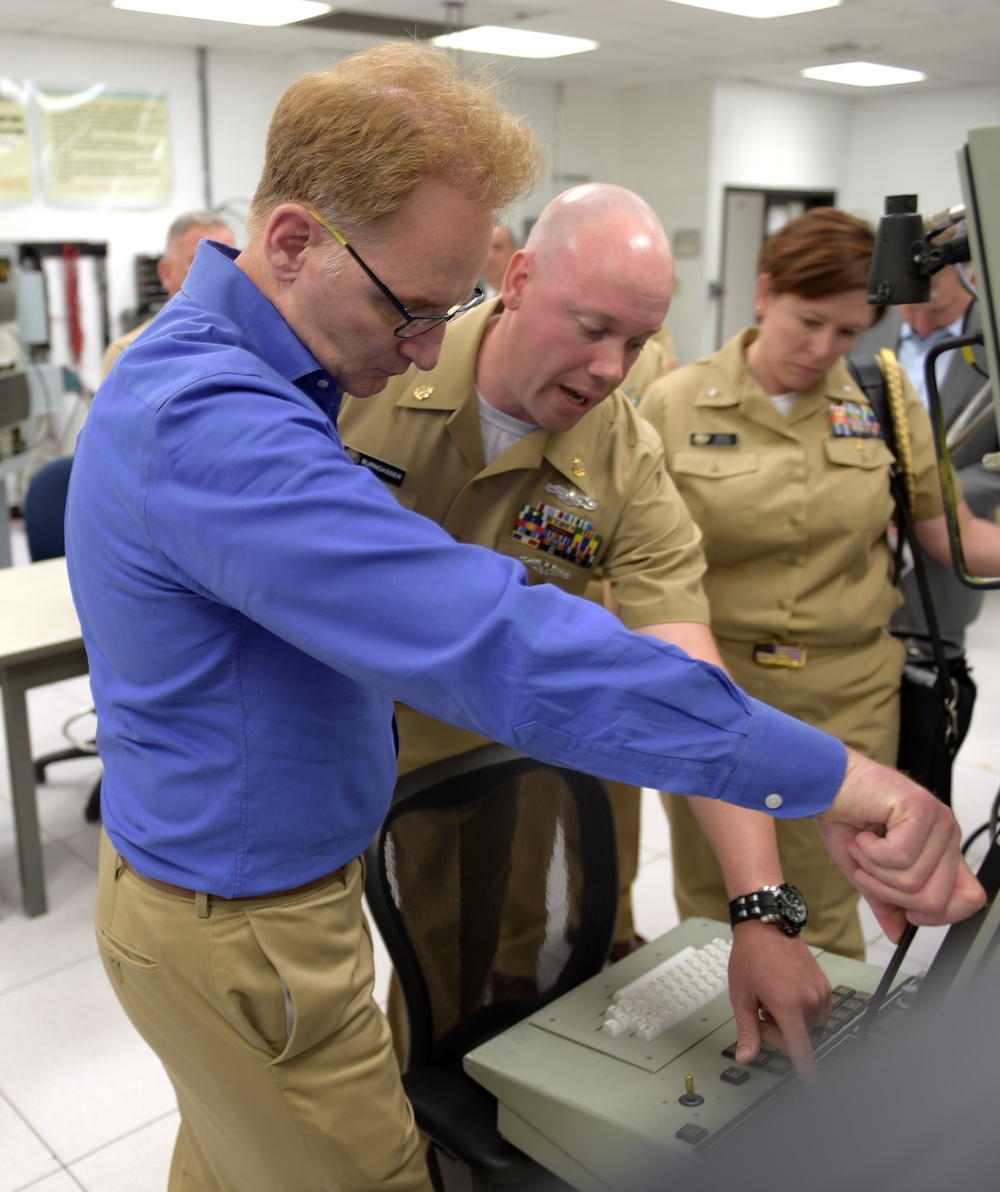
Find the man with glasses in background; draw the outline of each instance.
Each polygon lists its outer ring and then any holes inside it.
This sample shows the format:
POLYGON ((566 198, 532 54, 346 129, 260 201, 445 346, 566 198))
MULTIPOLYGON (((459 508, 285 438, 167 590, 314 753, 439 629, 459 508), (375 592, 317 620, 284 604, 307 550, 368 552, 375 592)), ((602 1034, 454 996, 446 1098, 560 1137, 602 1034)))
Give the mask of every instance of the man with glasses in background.
POLYGON ((907 916, 943 921, 977 909, 983 893, 958 856, 955 825, 931 796, 826 737, 745 697, 716 670, 662 643, 628 632, 605 611, 544 586, 528 588, 520 563, 468 545, 405 510, 343 450, 334 422, 342 390, 371 396, 411 365, 434 367, 447 321, 477 302, 476 281, 497 213, 529 189, 540 169, 533 136, 445 55, 399 42, 374 48, 291 84, 275 110, 244 252, 202 243, 181 294, 121 358, 96 396, 76 452, 67 513, 67 558, 97 705, 104 819, 97 914, 100 954, 122 1006, 168 1070, 182 1115, 170 1178, 170 1192, 418 1192, 431 1188, 384 1019, 372 999, 374 956, 361 907, 362 853, 388 807, 396 776, 392 697, 541 757, 624 781, 643 781, 761 809, 819 816, 831 846, 897 936, 907 916))

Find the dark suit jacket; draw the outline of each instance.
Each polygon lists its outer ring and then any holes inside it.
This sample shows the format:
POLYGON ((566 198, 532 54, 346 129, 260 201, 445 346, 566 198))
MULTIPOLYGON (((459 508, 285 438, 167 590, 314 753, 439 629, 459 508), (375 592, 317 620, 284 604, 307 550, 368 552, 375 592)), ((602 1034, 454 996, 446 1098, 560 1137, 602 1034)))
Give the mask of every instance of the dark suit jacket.
MULTIPOLYGON (((964 651, 965 628, 977 616, 982 603, 982 594, 963 585, 950 569, 922 552, 935 609, 948 656, 956 656, 964 651)), ((1000 473, 988 472, 980 463, 984 454, 998 451, 997 425, 994 417, 961 447, 952 453, 952 462, 960 478, 965 499, 975 514, 992 519, 1000 505, 1000 473)), ((978 345, 974 350, 974 357, 982 372, 977 371, 958 350, 949 353, 947 368, 939 389, 946 424, 949 428, 966 405, 982 386, 987 368, 984 349, 978 345)), ((924 646, 927 641, 927 628, 916 580, 911 569, 899 583, 905 602, 891 622, 892 631, 902 636, 915 638, 924 646)), ((882 346, 898 347, 901 319, 897 308, 889 308, 881 323, 861 337, 851 355, 856 359, 867 359, 882 346)), ((967 310, 963 333, 971 334, 981 330, 981 310, 975 301, 967 310)))

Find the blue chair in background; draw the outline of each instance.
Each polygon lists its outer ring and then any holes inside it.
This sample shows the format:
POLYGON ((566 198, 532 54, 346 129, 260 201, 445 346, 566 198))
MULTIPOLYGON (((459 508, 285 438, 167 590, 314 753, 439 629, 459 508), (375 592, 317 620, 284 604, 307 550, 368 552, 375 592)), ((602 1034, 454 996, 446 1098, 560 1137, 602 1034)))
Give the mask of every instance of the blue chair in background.
MULTIPOLYGON (((42 466, 30 482, 22 504, 22 512, 30 557, 33 562, 65 556, 64 520, 72 461, 72 457, 60 457, 42 466)), ((96 755, 93 742, 82 742, 42 756, 33 763, 36 784, 44 784, 47 765, 58 762, 96 755)), ((101 780, 98 779, 89 796, 84 815, 87 822, 98 822, 101 816, 100 809, 101 780)), ((92 715, 93 709, 89 708, 67 721, 63 731, 69 738, 69 726, 82 716, 92 715)))

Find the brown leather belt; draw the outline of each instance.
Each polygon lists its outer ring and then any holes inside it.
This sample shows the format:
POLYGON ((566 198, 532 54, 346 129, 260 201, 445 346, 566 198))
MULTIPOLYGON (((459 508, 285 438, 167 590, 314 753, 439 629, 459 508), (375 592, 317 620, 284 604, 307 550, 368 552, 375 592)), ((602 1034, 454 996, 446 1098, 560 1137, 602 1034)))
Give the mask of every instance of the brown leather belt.
MULTIPOLYGON (((229 902, 257 900, 295 895, 319 886, 342 875, 348 866, 344 865, 335 871, 294 888, 253 895, 245 895, 235 899, 231 899, 217 895, 207 895, 212 900, 229 902)), ((159 890, 175 895, 195 899, 199 892, 138 873, 129 861, 119 854, 123 867, 141 881, 159 890)))

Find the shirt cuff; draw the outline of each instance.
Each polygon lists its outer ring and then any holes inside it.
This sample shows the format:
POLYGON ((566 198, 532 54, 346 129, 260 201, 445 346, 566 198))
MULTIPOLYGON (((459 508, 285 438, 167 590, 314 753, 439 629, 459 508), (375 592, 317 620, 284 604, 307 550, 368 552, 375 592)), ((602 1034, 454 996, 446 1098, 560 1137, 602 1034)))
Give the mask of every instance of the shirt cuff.
POLYGON ((751 698, 751 724, 741 760, 723 796, 723 801, 782 818, 800 818, 814 815, 829 808, 843 781, 847 765, 847 750, 840 741, 826 733, 751 698))

